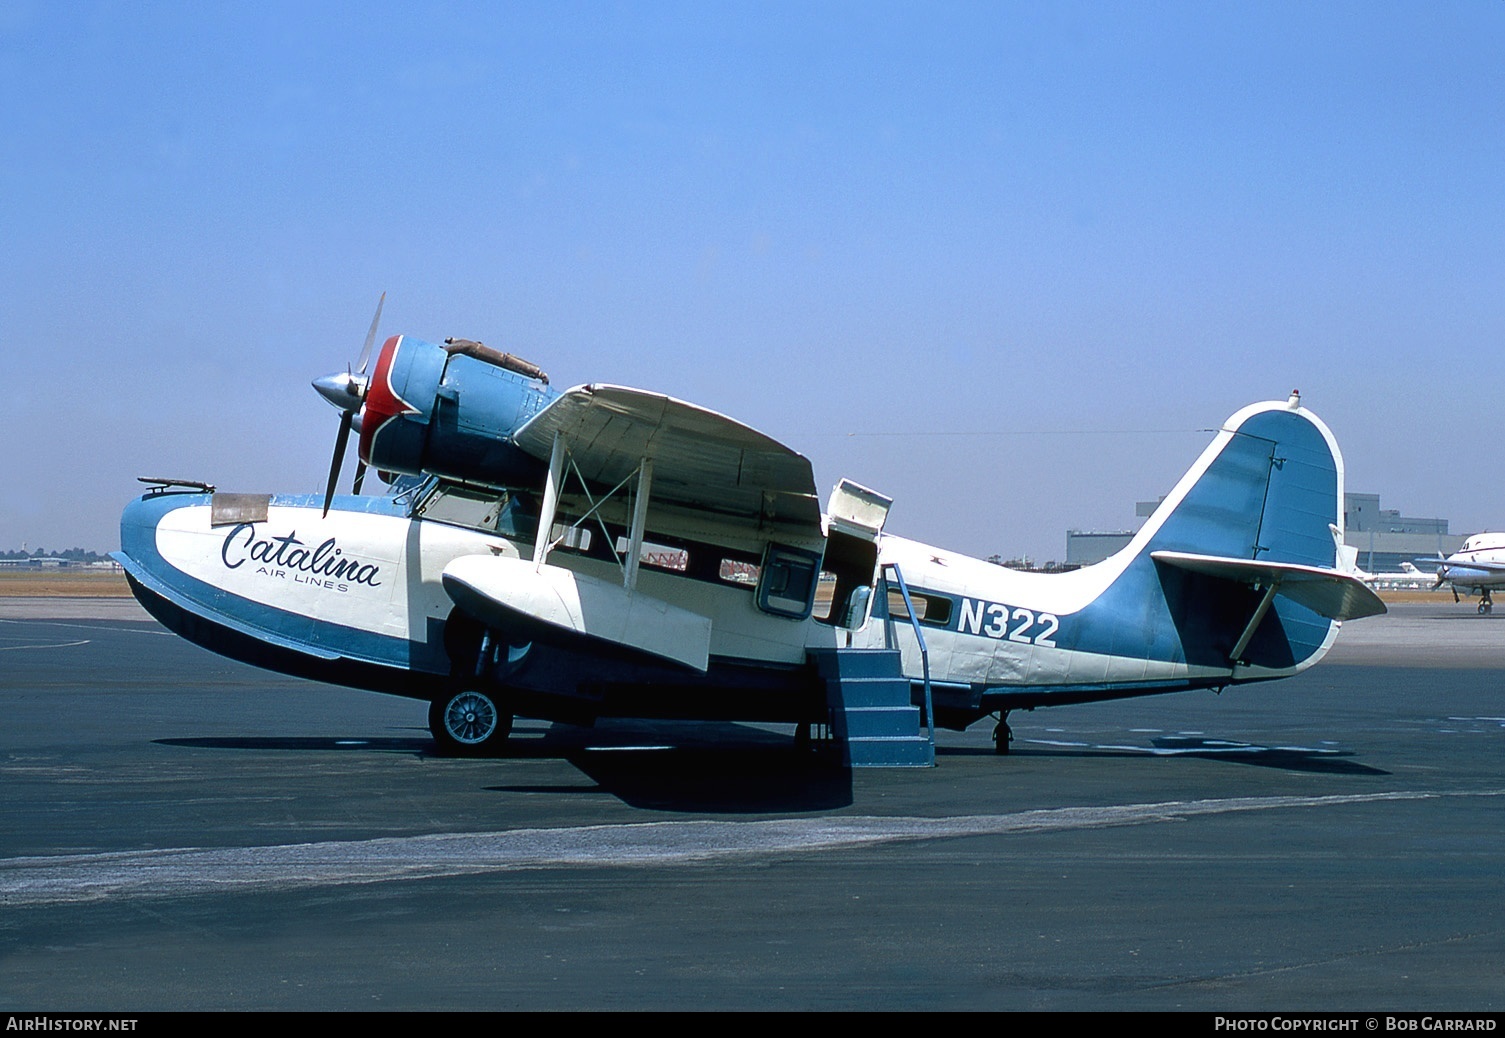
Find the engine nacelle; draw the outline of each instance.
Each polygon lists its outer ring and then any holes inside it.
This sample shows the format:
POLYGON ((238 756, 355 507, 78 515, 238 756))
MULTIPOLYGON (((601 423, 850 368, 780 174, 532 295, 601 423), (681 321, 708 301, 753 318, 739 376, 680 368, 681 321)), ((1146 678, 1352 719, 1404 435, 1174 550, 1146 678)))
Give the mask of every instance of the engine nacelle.
POLYGON ((542 478, 545 464, 512 444, 511 435, 559 394, 547 386, 547 377, 530 365, 471 342, 453 339, 448 347, 406 336, 395 336, 384 342, 366 393, 361 423, 359 451, 362 461, 379 471, 416 475, 431 473, 458 480, 501 485, 534 482, 542 478))

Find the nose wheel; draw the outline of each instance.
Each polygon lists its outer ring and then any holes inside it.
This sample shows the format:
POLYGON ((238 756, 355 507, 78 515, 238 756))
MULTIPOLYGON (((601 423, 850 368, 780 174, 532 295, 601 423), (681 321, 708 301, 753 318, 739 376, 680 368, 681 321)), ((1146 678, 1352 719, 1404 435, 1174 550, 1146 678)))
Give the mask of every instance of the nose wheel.
POLYGON ((492 696, 473 690, 465 690, 457 693, 445 693, 431 701, 429 713, 430 730, 442 754, 454 756, 484 756, 498 752, 510 733, 514 716, 501 708, 492 696))

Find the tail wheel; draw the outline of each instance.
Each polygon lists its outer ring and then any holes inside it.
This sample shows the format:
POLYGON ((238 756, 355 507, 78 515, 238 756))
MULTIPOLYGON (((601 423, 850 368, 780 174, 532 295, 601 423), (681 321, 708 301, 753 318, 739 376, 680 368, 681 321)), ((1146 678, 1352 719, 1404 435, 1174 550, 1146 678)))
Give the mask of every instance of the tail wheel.
POLYGON ((448 755, 481 756, 497 752, 510 734, 514 715, 505 711, 491 695, 472 690, 464 690, 454 693, 446 693, 430 701, 429 726, 441 752, 448 755))
POLYGON ((1012 730, 1007 721, 1007 715, 1005 712, 999 719, 993 733, 993 738, 995 745, 995 754, 1006 755, 1010 753, 1010 745, 1013 740, 1012 730))

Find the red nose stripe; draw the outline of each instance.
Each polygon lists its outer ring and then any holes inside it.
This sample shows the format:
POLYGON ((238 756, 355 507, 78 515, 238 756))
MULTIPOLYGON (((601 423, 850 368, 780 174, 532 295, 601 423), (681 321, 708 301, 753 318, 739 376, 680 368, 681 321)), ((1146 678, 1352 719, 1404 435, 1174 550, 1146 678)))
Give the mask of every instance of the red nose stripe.
POLYGON ((392 389, 390 377, 394 361, 402 339, 400 335, 389 338, 382 346, 373 375, 366 394, 359 443, 359 456, 364 463, 371 464, 371 445, 379 428, 394 417, 412 410, 392 389))

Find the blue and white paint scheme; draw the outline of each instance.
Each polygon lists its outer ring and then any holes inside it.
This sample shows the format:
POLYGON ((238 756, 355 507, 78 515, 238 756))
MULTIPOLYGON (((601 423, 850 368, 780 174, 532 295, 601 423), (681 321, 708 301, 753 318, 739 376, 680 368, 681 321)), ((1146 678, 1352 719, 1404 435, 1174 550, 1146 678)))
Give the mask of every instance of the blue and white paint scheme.
POLYGON ((1233 416, 1127 547, 1101 563, 1063 574, 1015 572, 938 552, 928 546, 884 538, 884 561, 899 562, 919 598, 938 597, 950 622, 930 639, 933 666, 955 690, 937 701, 938 715, 949 698, 965 714, 1232 684, 1291 676, 1317 663, 1331 646, 1342 620, 1384 612, 1383 604, 1356 578, 1352 557, 1342 552, 1343 461, 1329 429, 1294 398, 1290 402, 1252 405, 1233 416))
POLYGON ((1010 710, 1285 678, 1315 664, 1329 650, 1343 620, 1384 612, 1342 546, 1343 463, 1332 433, 1298 399, 1252 405, 1233 415, 1127 548, 1100 564, 1057 575, 1014 571, 886 533, 887 497, 843 480, 820 508, 809 459, 734 419, 676 399, 619 386, 585 385, 558 393, 536 367, 460 339, 442 346, 399 335, 386 341, 370 377, 361 369, 315 383, 343 414, 328 494, 320 498, 227 493, 162 479, 123 512, 121 562, 140 601, 170 628, 215 651, 282 672, 427 700, 435 739, 448 752, 489 752, 507 737, 513 714, 584 723, 605 715, 827 723, 830 707, 821 654, 883 654, 933 723, 961 728, 995 714, 1005 753, 1010 710), (333 494, 348 429, 360 428, 360 459, 392 483, 382 497, 333 494))
POLYGON ((1467 536, 1461 550, 1445 558, 1415 560, 1417 566, 1435 567, 1436 579, 1435 587, 1450 585, 1456 602, 1460 591, 1480 595, 1477 612, 1483 616, 1492 612, 1492 590, 1505 586, 1505 533, 1486 532, 1467 536))

